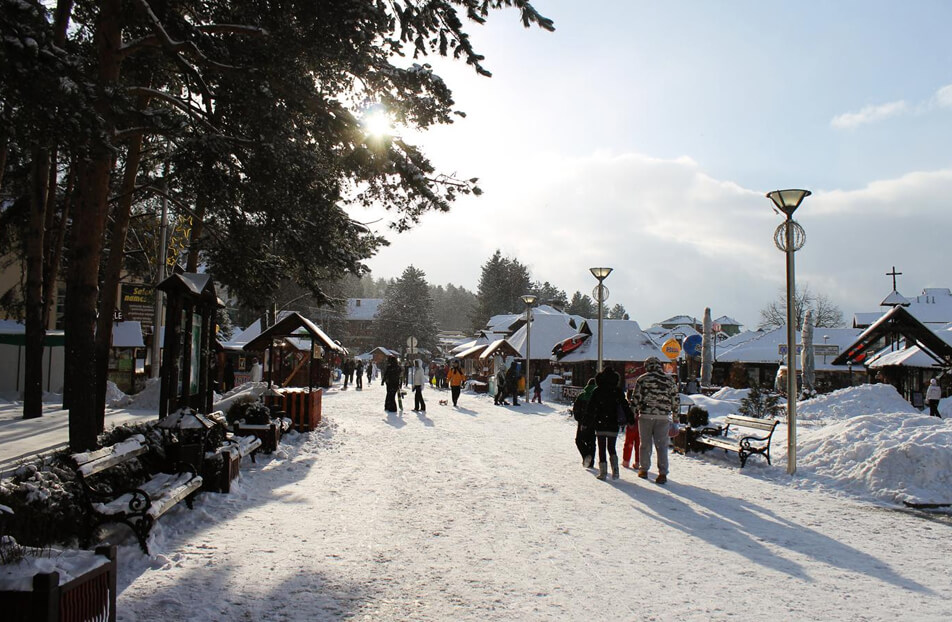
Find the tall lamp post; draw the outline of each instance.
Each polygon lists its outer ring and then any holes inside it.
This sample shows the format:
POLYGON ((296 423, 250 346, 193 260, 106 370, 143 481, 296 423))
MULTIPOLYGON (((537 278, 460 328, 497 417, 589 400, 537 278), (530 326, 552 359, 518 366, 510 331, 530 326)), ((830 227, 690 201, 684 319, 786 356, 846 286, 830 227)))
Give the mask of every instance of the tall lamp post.
POLYGON ((531 377, 530 375, 531 345, 531 306, 537 301, 537 296, 530 294, 526 294, 521 297, 522 301, 526 304, 526 366, 525 399, 526 403, 529 403, 530 399, 529 393, 531 377))
POLYGON ((811 191, 799 189, 787 189, 769 192, 766 196, 785 214, 785 220, 775 231, 774 236, 775 246, 786 254, 786 270, 787 292, 786 296, 787 314, 787 380, 788 458, 787 473, 793 475, 796 471, 796 407, 797 385, 796 360, 796 327, 794 253, 804 245, 805 233, 802 227, 791 218, 804 198, 811 195, 811 191))
POLYGON ((603 339, 602 331, 604 302, 607 298, 608 294, 607 288, 603 285, 603 281, 609 276, 613 269, 609 267, 594 267, 589 270, 598 281, 598 285, 595 289, 595 296, 598 302, 598 328, 597 351, 597 373, 602 371, 603 363, 602 349, 603 339))

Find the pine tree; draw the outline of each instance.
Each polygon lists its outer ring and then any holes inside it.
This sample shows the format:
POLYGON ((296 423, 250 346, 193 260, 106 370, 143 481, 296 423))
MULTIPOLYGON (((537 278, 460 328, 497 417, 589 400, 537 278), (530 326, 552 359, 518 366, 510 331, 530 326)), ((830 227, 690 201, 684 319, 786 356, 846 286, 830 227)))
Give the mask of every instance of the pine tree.
POLYGON ((386 296, 380 306, 374 324, 374 337, 377 345, 403 352, 407 346, 407 338, 411 336, 417 338, 417 348, 435 352, 437 331, 433 313, 433 303, 429 293, 430 289, 423 272, 412 266, 408 266, 403 273, 389 288, 386 296))
POLYGON ((757 418, 762 418, 769 417, 774 418, 779 417, 783 410, 782 406, 779 405, 779 396, 775 393, 762 389, 760 385, 756 383, 751 386, 747 396, 742 399, 738 409, 739 413, 745 416, 757 418))
POLYGON ((566 312, 572 315, 576 315, 590 319, 597 316, 597 308, 594 302, 589 296, 582 294, 577 290, 573 295, 566 310, 566 312))
POLYGON ((532 284, 527 267, 516 260, 502 257, 501 252, 497 249, 493 255, 483 266, 477 290, 477 303, 473 318, 473 329, 478 330, 483 328, 492 316, 508 313, 517 313, 525 307, 520 297, 532 291, 532 284))

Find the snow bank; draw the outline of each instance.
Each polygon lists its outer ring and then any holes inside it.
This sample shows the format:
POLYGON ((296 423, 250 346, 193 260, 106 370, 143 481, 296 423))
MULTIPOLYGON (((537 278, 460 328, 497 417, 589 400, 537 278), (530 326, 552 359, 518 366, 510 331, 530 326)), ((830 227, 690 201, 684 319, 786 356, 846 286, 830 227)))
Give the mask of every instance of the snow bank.
MULTIPOLYGON (((873 414, 859 415, 812 430, 798 439, 798 468, 813 473, 819 484, 861 496, 889 502, 915 501, 921 503, 952 503, 952 427, 947 420, 906 412, 885 413, 876 409, 873 414)), ((873 408, 884 406, 874 403, 873 408)))
POLYGON ((723 387, 710 396, 713 398, 719 400, 737 401, 738 402, 749 395, 750 389, 737 389, 730 387, 723 387))
POLYGON ((127 406, 130 402, 132 398, 119 389, 115 383, 111 381, 107 381, 105 401, 107 406, 111 407, 120 408, 127 406))
POLYGON ((797 419, 806 421, 841 420, 863 415, 882 413, 904 413, 921 414, 900 395, 891 384, 868 384, 848 388, 821 395, 811 399, 797 402, 797 419))
POLYGON ((159 407, 160 397, 161 382, 160 378, 152 378, 147 380, 142 391, 132 397, 127 405, 128 409, 158 411, 159 407))
POLYGON ((227 392, 217 401, 213 403, 213 409, 222 411, 226 413, 233 403, 240 397, 246 395, 260 396, 268 387, 267 382, 247 382, 233 388, 231 391, 227 392))
POLYGON ((108 558, 91 551, 72 549, 61 550, 55 549, 37 549, 27 548, 27 555, 16 563, 0 565, 0 590, 19 591, 31 591, 33 575, 40 573, 58 572, 61 586, 79 576, 109 562, 108 558))

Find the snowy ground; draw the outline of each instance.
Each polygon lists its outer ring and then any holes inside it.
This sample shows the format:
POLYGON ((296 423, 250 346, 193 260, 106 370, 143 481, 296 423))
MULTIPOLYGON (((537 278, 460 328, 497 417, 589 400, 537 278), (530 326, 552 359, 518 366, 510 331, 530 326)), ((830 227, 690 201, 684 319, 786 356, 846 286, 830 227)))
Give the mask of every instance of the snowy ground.
MULTIPOLYGON (((823 416, 805 411, 805 419, 827 422, 802 426, 799 474, 787 476, 783 458, 784 430, 776 434, 774 467, 756 457, 741 471, 734 456, 673 457, 670 483, 664 488, 624 470, 619 481, 601 482, 581 466, 573 441, 575 426, 564 407, 546 404, 496 408, 489 397, 464 394, 458 409, 436 403, 449 392, 427 390, 428 412, 388 416, 382 409, 384 390, 376 383, 361 392, 332 390, 324 396, 325 426, 311 435, 290 435, 275 456, 244 465, 232 495, 202 494, 191 512, 182 506, 161 519, 154 531, 151 560, 140 553, 131 538, 120 549, 119 620, 536 620, 715 620, 766 617, 785 620, 947 620, 952 618, 952 528, 948 516, 904 512, 889 492, 899 488, 909 469, 879 465, 875 454, 919 439, 940 457, 917 465, 935 469, 952 451, 948 422, 877 407, 892 398, 846 393, 831 401, 823 416), (862 413, 833 412, 847 402, 883 415, 865 421, 862 413), (851 434, 864 437, 850 456, 817 457, 820 450, 843 455, 851 434)), ((730 411, 729 396, 708 402, 716 416, 730 411)), ((947 483, 917 489, 920 495, 952 494, 947 483)))

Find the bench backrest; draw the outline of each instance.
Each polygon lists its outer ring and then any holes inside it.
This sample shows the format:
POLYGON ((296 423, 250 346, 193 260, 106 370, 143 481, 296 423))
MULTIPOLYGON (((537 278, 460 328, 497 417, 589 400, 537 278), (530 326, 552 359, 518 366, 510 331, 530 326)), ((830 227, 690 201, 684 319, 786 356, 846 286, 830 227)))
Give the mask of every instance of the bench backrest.
POLYGON ((778 420, 767 420, 744 416, 730 414, 725 419, 725 423, 732 426, 737 426, 750 428, 772 432, 779 422, 778 420))
POLYGON ((110 446, 95 451, 76 453, 71 455, 79 473, 85 477, 99 473, 111 467, 124 462, 144 453, 148 452, 149 448, 145 443, 144 435, 138 434, 132 436, 125 440, 110 446))

